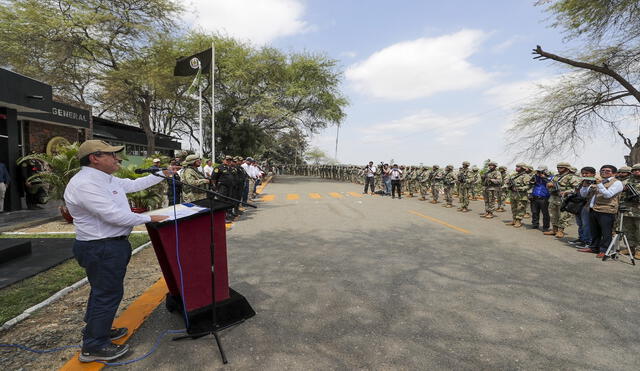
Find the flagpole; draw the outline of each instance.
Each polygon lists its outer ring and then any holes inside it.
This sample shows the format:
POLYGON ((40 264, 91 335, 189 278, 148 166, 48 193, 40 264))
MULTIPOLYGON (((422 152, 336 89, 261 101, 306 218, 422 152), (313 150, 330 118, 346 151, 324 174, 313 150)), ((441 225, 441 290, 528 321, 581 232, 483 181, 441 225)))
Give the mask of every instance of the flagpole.
POLYGON ((338 146, 339 130, 340 126, 341 125, 337 124, 336 140, 335 147, 335 158, 334 156, 336 163, 338 160, 338 146))
POLYGON ((215 153, 216 155, 215 148, 215 83, 215 74, 214 76, 215 70, 215 46, 212 40, 212 46, 211 51, 212 49, 211 64, 211 154, 212 162, 214 163, 216 162, 215 153))
POLYGON ((202 110, 202 86, 198 80, 199 100, 199 123, 200 141, 199 152, 199 156, 203 156, 204 153, 203 148, 204 143, 203 138, 203 131, 202 110))

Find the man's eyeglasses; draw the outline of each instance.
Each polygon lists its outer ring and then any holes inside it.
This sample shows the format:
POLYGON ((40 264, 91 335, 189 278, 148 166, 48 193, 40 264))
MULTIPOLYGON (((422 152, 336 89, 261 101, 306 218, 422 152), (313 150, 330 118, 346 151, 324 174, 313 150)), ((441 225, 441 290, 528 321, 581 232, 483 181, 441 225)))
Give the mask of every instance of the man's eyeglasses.
POLYGON ((116 158, 116 153, 112 152, 96 152, 92 154, 98 157, 105 156, 110 156, 114 158, 116 158))

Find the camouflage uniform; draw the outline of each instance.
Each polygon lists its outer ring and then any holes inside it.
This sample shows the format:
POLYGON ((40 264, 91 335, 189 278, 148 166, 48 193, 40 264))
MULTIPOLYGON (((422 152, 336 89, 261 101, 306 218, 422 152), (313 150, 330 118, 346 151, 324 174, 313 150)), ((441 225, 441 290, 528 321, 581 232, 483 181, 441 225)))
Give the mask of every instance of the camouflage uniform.
POLYGON ((521 227, 522 223, 521 222, 526 212, 526 205, 528 200, 531 180, 531 176, 527 174, 524 168, 524 164, 516 164, 516 170, 517 172, 510 177, 508 182, 511 195, 510 199, 511 201, 511 208, 513 223, 514 227, 521 227))
POLYGON ((442 187, 442 182, 444 178, 444 173, 440 168, 439 170, 439 165, 434 165, 430 176, 431 186, 432 199, 431 203, 438 203, 439 196, 441 185, 442 187))
MULTIPOLYGON (((634 197, 629 187, 633 187, 636 191, 640 192, 640 176, 632 175, 626 179, 625 189, 622 194, 620 201, 620 208, 623 216, 622 231, 624 231, 630 246, 635 253, 636 258, 638 258, 640 253, 640 231, 640 199, 634 197)), ((632 171, 640 170, 640 164, 637 164, 632 167, 632 171)))
POLYGON ((501 175, 501 183, 497 193, 497 207, 496 211, 502 212, 506 210, 504 208, 507 194, 507 190, 506 185, 508 177, 507 170, 506 166, 499 166, 498 169, 501 175))
POLYGON ((489 162, 489 168, 487 172, 482 176, 482 184, 484 187, 484 191, 483 193, 485 205, 485 213, 483 216, 490 218, 494 217, 493 213, 495 209, 496 195, 500 186, 501 181, 501 177, 500 173, 496 168, 497 164, 494 162, 489 162))
POLYGON ((463 165, 458 174, 459 191, 461 207, 457 211, 468 211, 469 203, 469 197, 473 181, 471 168, 470 170, 469 166, 469 162, 465 161, 463 165))
POLYGON ((452 192, 456 182, 456 175, 453 169, 453 165, 447 165, 445 169, 444 178, 443 177, 444 192, 446 204, 445 207, 452 208, 453 199, 452 192))
POLYGON ((475 166, 472 168, 471 175, 470 200, 476 200, 477 198, 478 187, 481 185, 481 176, 479 170, 480 169, 475 166))
MULTIPOLYGON (((194 165, 199 158, 197 155, 189 155, 183 163, 184 169, 182 175, 182 182, 196 187, 204 188, 211 182, 201 173, 200 173, 194 165)), ((183 202, 192 202, 197 200, 206 199, 207 194, 194 188, 187 186, 183 186, 183 202)))
POLYGON ((566 169, 564 173, 555 175, 551 181, 547 185, 550 191, 549 208, 551 223, 553 227, 553 231, 543 232, 547 235, 556 235, 558 238, 564 236, 564 229, 569 226, 573 215, 565 211, 565 212, 560 210, 562 203, 562 195, 559 193, 573 191, 580 183, 580 179, 568 170, 571 166, 565 162, 559 162, 556 167, 566 169))

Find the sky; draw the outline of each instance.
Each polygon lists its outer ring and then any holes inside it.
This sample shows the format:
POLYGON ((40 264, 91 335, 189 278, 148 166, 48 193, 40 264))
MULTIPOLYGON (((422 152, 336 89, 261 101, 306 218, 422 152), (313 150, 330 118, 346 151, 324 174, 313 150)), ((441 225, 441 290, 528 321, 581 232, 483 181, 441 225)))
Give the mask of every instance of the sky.
MULTIPOLYGON (((610 131, 590 133, 595 139, 586 141, 584 146, 565 153, 555 152, 539 162, 516 157, 505 132, 514 122, 515 109, 535 96, 537 84, 552 82, 568 70, 550 61, 537 61, 532 58, 531 51, 537 44, 552 52, 561 53, 579 47, 577 43, 565 43, 561 31, 550 27, 550 15, 534 5, 534 0, 445 1, 311 0, 190 0, 192 10, 183 17, 186 24, 209 31, 221 32, 258 46, 269 45, 287 52, 305 51, 324 54, 336 60, 343 74, 342 91, 349 101, 345 118, 339 129, 337 158, 340 163, 353 164, 384 161, 410 165, 459 164, 466 160, 479 165, 488 158, 510 167, 521 160, 554 168, 557 161, 568 160, 575 166, 623 165, 623 156, 629 152, 620 139, 610 131)), ((334 158, 337 129, 335 125, 311 137, 312 144, 334 158)), ((635 139, 638 129, 633 119, 621 125, 628 136, 635 139)))

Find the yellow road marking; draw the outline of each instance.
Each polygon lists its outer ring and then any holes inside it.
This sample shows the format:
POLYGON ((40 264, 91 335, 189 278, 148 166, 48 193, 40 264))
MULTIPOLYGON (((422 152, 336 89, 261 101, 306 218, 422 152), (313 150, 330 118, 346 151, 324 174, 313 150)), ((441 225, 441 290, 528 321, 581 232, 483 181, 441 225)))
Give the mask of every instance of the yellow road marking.
POLYGON ((443 221, 436 218, 425 215, 415 211, 410 210, 409 213, 416 215, 436 223, 466 234, 470 234, 472 233, 468 230, 455 226, 443 221))
MULTIPOLYGON (((113 323, 115 327, 125 327, 129 329, 128 334, 124 337, 115 341, 116 344, 124 344, 144 322, 147 317, 153 312, 158 305, 162 303, 168 291, 164 278, 162 278, 149 288, 130 305, 113 323)), ((78 353, 59 370, 63 371, 80 370, 101 370, 105 365, 96 362, 86 363, 79 362, 78 353)))
POLYGON ((300 197, 299 194, 287 194, 287 195, 286 199, 289 200, 299 200, 300 197))
POLYGON ((256 192, 257 194, 261 194, 266 186, 267 186, 270 181, 272 180, 273 176, 271 176, 267 178, 261 185, 257 187, 256 192))
POLYGON ((358 197, 358 198, 362 197, 362 194, 361 194, 354 192, 348 192, 348 194, 354 197, 358 197))
POLYGON ((334 198, 343 198, 343 195, 339 194, 341 193, 334 192, 330 192, 329 195, 334 198))
POLYGON ((263 195, 259 200, 266 202, 272 201, 274 200, 276 196, 274 195, 263 195))
POLYGON ((316 193, 309 193, 309 195, 308 196, 313 199, 320 199, 323 197, 320 194, 316 193))

